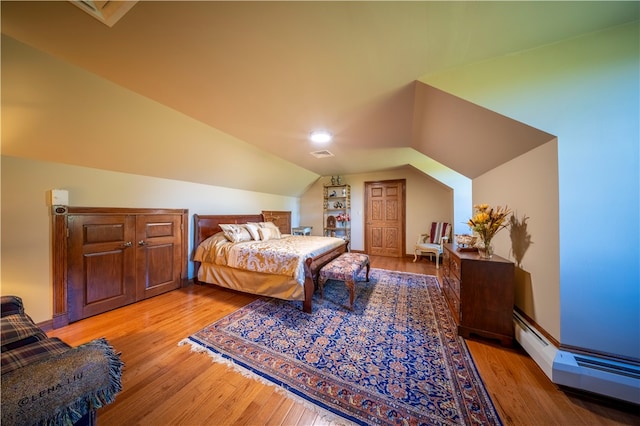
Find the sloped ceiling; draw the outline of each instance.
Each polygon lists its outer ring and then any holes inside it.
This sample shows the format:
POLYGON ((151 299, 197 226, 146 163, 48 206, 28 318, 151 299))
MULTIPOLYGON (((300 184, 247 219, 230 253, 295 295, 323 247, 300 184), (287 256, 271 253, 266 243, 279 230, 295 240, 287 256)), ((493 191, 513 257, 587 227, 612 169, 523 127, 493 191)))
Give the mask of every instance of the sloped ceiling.
POLYGON ((143 1, 136 4, 112 27, 103 24, 68 2, 2 1, 2 33, 162 104, 317 175, 351 174, 390 169, 407 164, 407 150, 415 157, 430 157, 472 179, 495 166, 496 156, 465 158, 465 148, 483 138, 497 147, 508 146, 508 156, 516 156, 548 140, 552 137, 517 123, 506 126, 507 132, 485 127, 477 106, 461 107, 460 101, 414 83, 423 76, 459 66, 533 48, 637 20, 639 2, 223 2, 143 1), (314 146, 306 139, 310 131, 317 128, 328 128, 336 137, 331 145, 314 146), (335 157, 317 159, 310 152, 323 149, 331 150, 335 157), (430 122, 435 117, 448 128, 430 122), (515 129, 519 134, 516 144, 511 130, 515 129), (448 106, 439 109, 433 102, 448 106))

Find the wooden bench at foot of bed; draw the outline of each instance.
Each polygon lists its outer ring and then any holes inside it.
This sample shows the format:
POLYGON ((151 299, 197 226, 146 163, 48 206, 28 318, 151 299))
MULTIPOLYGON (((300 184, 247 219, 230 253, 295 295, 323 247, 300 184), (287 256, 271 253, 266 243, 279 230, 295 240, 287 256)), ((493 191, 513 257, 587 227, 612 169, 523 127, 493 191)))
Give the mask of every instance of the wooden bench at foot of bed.
POLYGON ((324 298, 324 283, 328 280, 335 280, 344 282, 349 292, 350 298, 350 308, 353 310, 355 295, 355 284, 358 276, 363 269, 366 268, 366 273, 365 280, 369 283, 370 261, 368 255, 356 253, 345 253, 331 261, 321 268, 318 281, 321 293, 321 297, 324 298))

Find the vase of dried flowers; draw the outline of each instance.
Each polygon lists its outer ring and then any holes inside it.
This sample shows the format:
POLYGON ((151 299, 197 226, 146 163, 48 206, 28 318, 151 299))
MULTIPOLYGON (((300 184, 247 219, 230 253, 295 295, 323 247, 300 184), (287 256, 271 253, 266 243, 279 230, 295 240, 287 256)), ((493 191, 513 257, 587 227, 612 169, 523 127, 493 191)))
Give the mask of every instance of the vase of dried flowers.
POLYGON ((500 230, 507 226, 506 220, 512 212, 506 207, 497 206, 494 209, 487 204, 474 205, 474 216, 468 222, 469 227, 479 236, 480 241, 478 245, 479 255, 484 258, 491 258, 493 255, 492 239, 500 230))

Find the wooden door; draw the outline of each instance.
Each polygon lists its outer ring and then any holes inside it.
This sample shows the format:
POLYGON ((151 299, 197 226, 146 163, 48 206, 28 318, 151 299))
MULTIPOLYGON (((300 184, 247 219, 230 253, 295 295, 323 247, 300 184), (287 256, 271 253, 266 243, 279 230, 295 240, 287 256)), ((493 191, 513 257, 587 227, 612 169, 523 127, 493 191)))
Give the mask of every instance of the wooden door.
POLYGON ((141 214, 136 217, 136 235, 135 239, 136 255, 137 300, 148 298, 180 287, 181 283, 182 261, 182 215, 147 215, 141 214))
POLYGON ((367 254, 393 257, 404 257, 405 245, 405 180, 392 180, 394 181, 365 182, 365 250, 367 254))
POLYGON ((68 313, 69 321, 74 321, 135 302, 136 298, 136 278, 134 273, 135 257, 135 216, 125 215, 67 215, 68 237, 67 277, 68 281, 68 313))

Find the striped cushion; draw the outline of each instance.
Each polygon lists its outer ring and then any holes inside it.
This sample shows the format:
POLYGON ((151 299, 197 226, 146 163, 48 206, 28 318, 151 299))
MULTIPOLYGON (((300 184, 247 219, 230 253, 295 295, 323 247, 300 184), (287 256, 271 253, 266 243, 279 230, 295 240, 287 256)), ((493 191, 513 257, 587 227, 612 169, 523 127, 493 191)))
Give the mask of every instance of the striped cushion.
POLYGON ((430 235, 430 243, 436 244, 440 244, 440 241, 442 237, 448 236, 450 224, 445 222, 432 222, 431 230, 430 235))

